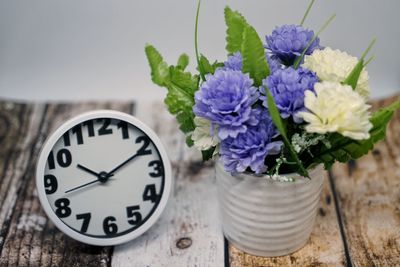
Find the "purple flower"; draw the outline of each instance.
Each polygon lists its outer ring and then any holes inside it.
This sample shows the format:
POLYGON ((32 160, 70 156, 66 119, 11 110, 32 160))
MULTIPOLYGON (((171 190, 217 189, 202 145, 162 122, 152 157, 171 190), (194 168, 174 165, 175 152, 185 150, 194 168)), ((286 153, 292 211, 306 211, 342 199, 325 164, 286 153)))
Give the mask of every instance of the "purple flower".
MULTIPOLYGON (((236 52, 236 53, 228 57, 227 61, 224 62, 224 68, 222 69, 228 70, 226 69, 241 71, 242 69, 242 56, 240 52, 236 52)), ((278 68, 282 68, 282 65, 277 57, 273 55, 266 54, 266 58, 269 65, 270 70, 273 71, 278 68)))
POLYGON ((242 69, 242 57, 240 52, 236 52, 236 53, 228 57, 227 61, 224 62, 224 68, 225 70, 229 69, 232 70, 241 71, 242 69))
MULTIPOLYGON (((269 89, 277 105, 279 111, 282 118, 287 118, 292 116, 295 123, 301 123, 302 119, 297 116, 297 112, 304 110, 304 94, 305 90, 310 90, 314 91, 314 85, 318 80, 318 79, 315 73, 307 69, 300 67, 296 69, 289 67, 285 69, 277 69, 269 76, 263 80, 263 85, 269 89)), ((264 101, 263 104, 267 108, 266 97, 261 95, 260 99, 264 101)), ((260 89, 263 94, 265 94, 265 87, 261 87, 260 89)))
POLYGON ((281 69, 283 67, 279 59, 274 55, 272 55, 266 54, 266 58, 271 72, 275 71, 277 69, 281 69))
MULTIPOLYGON (((266 36, 266 43, 265 48, 269 49, 273 55, 277 56, 284 64, 289 66, 293 64, 297 56, 301 55, 302 51, 306 48, 308 44, 314 36, 314 31, 306 29, 301 26, 297 25, 283 25, 275 28, 270 36, 266 36)), ((319 38, 317 37, 306 51, 306 55, 310 54, 316 49, 320 48, 319 43, 319 38)))
POLYGON ((212 124, 218 124, 218 137, 222 140, 228 137, 235 137, 240 133, 244 133, 249 125, 254 125, 259 124, 252 106, 259 98, 259 93, 257 88, 253 87, 253 83, 248 74, 244 74, 240 71, 219 69, 212 75, 207 75, 206 80, 195 94, 195 104, 193 108, 195 115, 210 120, 212 124))
POLYGON ((251 170, 258 174, 266 171, 265 159, 267 155, 272 155, 277 154, 281 151, 282 141, 271 141, 272 138, 278 136, 278 131, 274 126, 267 110, 263 108, 255 110, 259 118, 259 124, 253 126, 249 126, 245 133, 241 133, 235 138, 230 137, 222 141, 220 147, 220 156, 226 171, 233 173, 238 172, 244 172, 249 166, 251 170))

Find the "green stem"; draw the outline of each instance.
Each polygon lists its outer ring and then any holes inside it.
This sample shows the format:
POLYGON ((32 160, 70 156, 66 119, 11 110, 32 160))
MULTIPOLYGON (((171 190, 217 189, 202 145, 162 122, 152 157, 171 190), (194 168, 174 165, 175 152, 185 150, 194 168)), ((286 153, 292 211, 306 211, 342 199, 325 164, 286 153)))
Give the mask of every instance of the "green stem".
POLYGON ((313 5, 315 1, 316 0, 312 0, 308 6, 308 7, 300 23, 300 24, 302 27, 304 23, 313 5))
POLYGON ((364 60, 366 56, 372 48, 374 45, 376 41, 376 38, 374 38, 369 45, 362 55, 361 58, 363 60, 364 60))
POLYGON ((316 158, 319 158, 321 156, 325 156, 323 155, 330 154, 332 152, 337 151, 335 150, 341 149, 346 146, 350 144, 356 142, 354 141, 347 141, 343 143, 329 149, 324 151, 325 152, 315 155, 316 158))
POLYGON ((313 37, 307 45, 305 49, 304 49, 299 57, 297 57, 294 63, 293 67, 296 69, 298 68, 302 60, 305 55, 305 54, 309 48, 322 31, 325 30, 325 29, 336 16, 336 14, 334 14, 327 20, 317 33, 313 37))
POLYGON ((200 74, 201 77, 204 82, 205 80, 204 69, 200 61, 200 59, 198 49, 198 23, 199 15, 201 0, 198 1, 198 2, 196 14, 195 27, 195 37, 194 35, 195 41, 195 50, 196 58, 200 74))
POLYGON ((366 67, 369 63, 375 59, 375 55, 373 55, 364 63, 363 67, 366 67))

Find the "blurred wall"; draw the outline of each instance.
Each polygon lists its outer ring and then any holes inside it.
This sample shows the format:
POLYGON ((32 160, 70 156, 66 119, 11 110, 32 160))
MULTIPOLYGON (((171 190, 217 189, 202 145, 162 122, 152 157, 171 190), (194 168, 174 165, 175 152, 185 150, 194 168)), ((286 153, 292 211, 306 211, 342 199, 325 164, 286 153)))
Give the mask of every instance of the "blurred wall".
MULTIPOLYGON (((147 42, 155 45, 162 53, 167 61, 174 63, 181 52, 189 53, 192 61, 191 69, 194 70, 193 31, 196 2, 185 0, 151 0, 141 1, 115 0, 111 1, 99 0, 73 0, 65 1, 43 0, 30 1, 14 0, 0 0, 0 97, 36 100, 54 99, 59 100, 90 99, 136 99, 143 101, 163 98, 165 91, 151 83, 148 66, 144 53, 144 46, 147 42)), ((373 37, 377 36, 378 42, 373 51, 377 58, 368 67, 371 79, 373 97, 381 97, 400 92, 400 19, 398 13, 400 6, 400 0, 321 0, 316 2, 305 25, 316 30, 333 13, 337 13, 337 18, 321 36, 322 45, 341 49, 359 57, 373 37)), ((257 30, 262 37, 273 29, 277 25, 299 22, 309 1, 269 0, 259 1, 253 0, 239 1, 203 0, 200 17, 199 36, 199 46, 201 51, 211 59, 225 60, 226 54, 224 49, 225 27, 223 13, 224 6, 228 5, 240 11, 257 30)))

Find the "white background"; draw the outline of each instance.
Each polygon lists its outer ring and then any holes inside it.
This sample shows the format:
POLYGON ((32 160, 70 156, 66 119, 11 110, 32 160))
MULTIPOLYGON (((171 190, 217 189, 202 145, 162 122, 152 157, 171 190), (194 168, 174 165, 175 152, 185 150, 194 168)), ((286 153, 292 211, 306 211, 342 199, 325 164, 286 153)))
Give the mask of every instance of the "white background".
MULTIPOLYGON (((144 1, 122 0, 74 0, 64 1, 42 0, 31 1, 13 0, 0 0, 0 97, 34 100, 129 99, 146 101, 163 98, 165 91, 151 83, 148 66, 144 52, 145 43, 154 44, 162 53, 169 63, 174 63, 181 52, 187 52, 193 61, 189 69, 194 70, 193 30, 196 2, 185 0, 148 0, 144 1)), ((305 24, 315 30, 333 13, 337 13, 337 18, 321 36, 321 44, 344 50, 359 57, 372 38, 376 36, 379 40, 373 51, 377 59, 368 66, 371 79, 373 97, 387 96, 400 92, 400 20, 399 16, 400 0, 321 0, 316 3, 305 24)), ((224 60, 226 55, 224 48, 225 28, 223 12, 224 5, 228 5, 240 11, 257 30, 264 40, 264 35, 269 34, 276 25, 299 23, 308 1, 269 0, 259 1, 253 0, 239 1, 205 0, 202 4, 200 19, 199 38, 200 51, 212 59, 224 60)))

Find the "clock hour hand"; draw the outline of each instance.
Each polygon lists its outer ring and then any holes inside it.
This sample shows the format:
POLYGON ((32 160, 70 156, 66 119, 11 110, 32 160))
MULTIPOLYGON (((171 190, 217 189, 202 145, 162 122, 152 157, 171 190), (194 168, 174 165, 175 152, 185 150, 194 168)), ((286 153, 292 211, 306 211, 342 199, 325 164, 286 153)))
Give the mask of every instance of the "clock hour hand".
POLYGON ((98 177, 100 176, 100 174, 80 164, 77 164, 77 168, 78 168, 98 177))
POLYGON ((109 177, 113 176, 113 174, 102 171, 103 172, 98 173, 82 165, 78 164, 77 163, 77 167, 87 172, 96 176, 100 182, 104 182, 108 180, 109 177))

